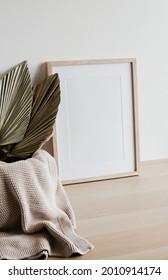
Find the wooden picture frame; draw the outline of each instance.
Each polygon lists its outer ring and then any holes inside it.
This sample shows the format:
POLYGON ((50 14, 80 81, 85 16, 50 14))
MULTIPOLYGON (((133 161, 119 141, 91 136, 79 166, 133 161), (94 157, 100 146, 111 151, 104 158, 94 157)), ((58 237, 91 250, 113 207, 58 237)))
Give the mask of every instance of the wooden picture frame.
POLYGON ((136 58, 127 58, 125 59, 110 59, 88 60, 64 61, 53 61, 47 62, 47 71, 49 76, 57 72, 60 78, 61 96, 61 102, 56 122, 55 133, 52 139, 53 147, 53 154, 57 162, 60 177, 63 184, 70 184, 130 176, 139 175, 139 148, 138 133, 137 90, 136 58))

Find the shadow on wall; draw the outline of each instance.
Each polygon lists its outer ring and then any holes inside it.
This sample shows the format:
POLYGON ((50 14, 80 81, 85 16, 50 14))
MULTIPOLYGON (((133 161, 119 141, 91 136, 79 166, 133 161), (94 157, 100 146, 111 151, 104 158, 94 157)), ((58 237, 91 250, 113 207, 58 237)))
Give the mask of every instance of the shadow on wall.
POLYGON ((35 85, 42 82, 47 76, 47 72, 46 63, 44 63, 40 64, 37 68, 37 70, 33 80, 33 85, 35 85))
POLYGON ((42 148, 43 149, 47 151, 49 153, 51 153, 49 154, 53 156, 52 143, 52 139, 51 139, 45 143, 42 148))

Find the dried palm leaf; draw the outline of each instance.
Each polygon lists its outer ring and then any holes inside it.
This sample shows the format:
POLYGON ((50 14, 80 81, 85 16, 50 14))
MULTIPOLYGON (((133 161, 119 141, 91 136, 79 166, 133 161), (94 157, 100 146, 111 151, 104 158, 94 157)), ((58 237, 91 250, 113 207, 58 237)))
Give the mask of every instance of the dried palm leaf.
POLYGON ((17 143, 23 140, 25 134, 29 123, 32 105, 33 96, 30 76, 27 63, 28 62, 24 61, 13 68, 4 75, 0 77, 0 146, 4 146, 3 147, 4 152, 7 151, 10 146, 5 146, 12 144, 17 143))
POLYGON ((39 84, 33 88, 33 103, 31 116, 29 125, 24 138, 21 142, 13 146, 11 150, 11 155, 18 158, 25 158, 29 157, 48 140, 48 138, 52 136, 53 130, 53 126, 57 114, 58 108, 60 101, 60 91, 59 78, 57 73, 48 77, 43 83, 39 84))

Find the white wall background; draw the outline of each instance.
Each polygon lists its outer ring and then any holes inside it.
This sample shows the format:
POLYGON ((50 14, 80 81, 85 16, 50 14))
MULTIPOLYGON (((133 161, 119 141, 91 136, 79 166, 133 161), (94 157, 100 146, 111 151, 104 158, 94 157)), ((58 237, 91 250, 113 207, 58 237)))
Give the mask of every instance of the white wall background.
POLYGON ((140 151, 140 156, 141 160, 168 158, 168 45, 168 0, 0 0, 0 73, 2 73, 18 63, 26 59, 28 61, 33 81, 38 82, 45 78, 46 73, 45 62, 51 60, 95 59, 104 58, 111 58, 136 57, 137 61, 138 87, 139 111, 140 151))

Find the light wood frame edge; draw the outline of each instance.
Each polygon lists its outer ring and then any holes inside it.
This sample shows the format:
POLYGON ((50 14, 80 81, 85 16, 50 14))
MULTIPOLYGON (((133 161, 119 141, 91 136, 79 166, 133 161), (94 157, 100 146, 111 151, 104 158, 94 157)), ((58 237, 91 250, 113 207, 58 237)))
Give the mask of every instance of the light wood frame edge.
MULTIPOLYGON (((57 66, 65 66, 95 64, 100 64, 123 63, 130 63, 131 65, 132 79, 132 100, 133 116, 134 136, 134 144, 135 164, 135 170, 132 172, 114 174, 103 176, 84 178, 69 180, 62 180, 62 185, 67 185, 81 183, 96 181, 106 180, 126 177, 135 176, 139 175, 139 167, 140 163, 139 150, 139 138, 138 115, 138 97, 137 88, 138 90, 137 83, 137 69, 136 58, 117 58, 113 59, 106 59, 84 60, 80 60, 58 61, 48 61, 46 62, 47 68, 47 75, 49 76, 53 74, 52 71, 52 67, 57 66)), ((56 137, 52 136, 52 149, 53 155, 57 163, 58 173, 59 174, 58 150, 58 146, 57 144, 56 137)), ((54 134, 56 134, 56 126, 55 124, 55 129, 54 134)))

